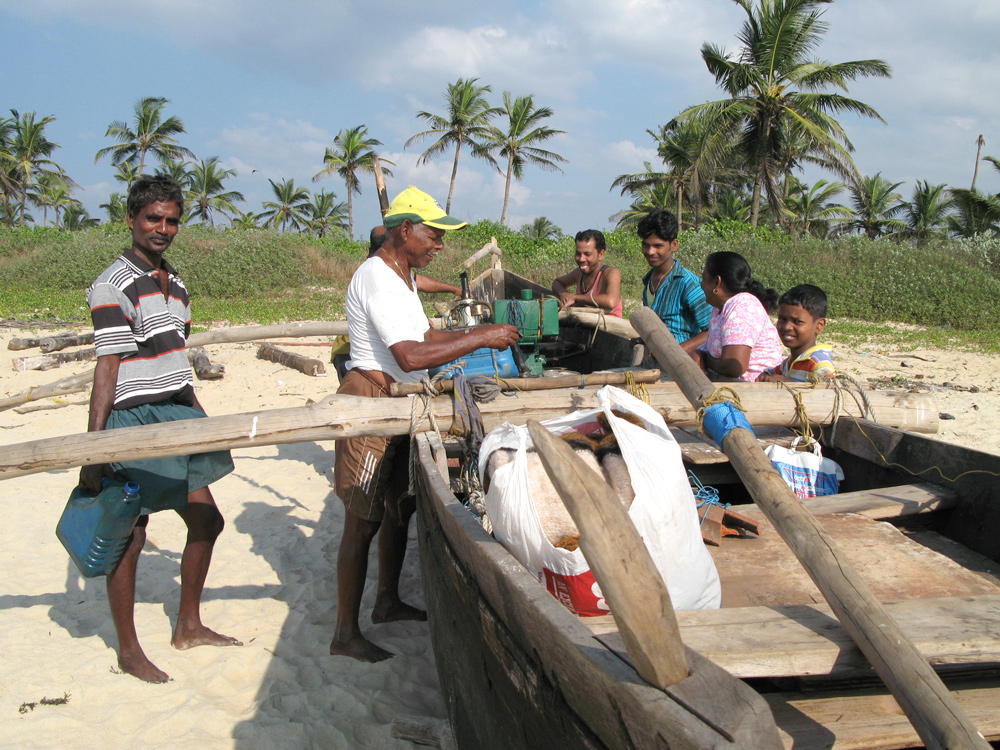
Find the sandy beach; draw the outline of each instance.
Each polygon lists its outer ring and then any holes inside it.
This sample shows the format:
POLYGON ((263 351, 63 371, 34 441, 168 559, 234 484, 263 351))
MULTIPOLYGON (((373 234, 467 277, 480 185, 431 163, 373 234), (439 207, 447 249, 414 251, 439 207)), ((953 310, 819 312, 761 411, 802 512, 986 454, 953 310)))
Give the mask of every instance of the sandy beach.
MULTIPOLYGON (((179 590, 179 560, 184 541, 184 523, 172 512, 152 516, 138 577, 135 625, 148 656, 174 679, 166 685, 149 685, 117 672, 115 646, 103 579, 82 579, 53 533, 78 472, 74 469, 4 481, 5 522, 0 530, 0 648, 5 660, 0 683, 0 748, 239 748, 412 748, 411 743, 391 737, 392 721, 403 715, 435 721, 445 718, 426 623, 369 624, 376 570, 373 550, 361 620, 373 641, 399 655, 374 666, 328 655, 335 617, 334 564, 343 522, 343 507, 332 491, 333 443, 304 443, 234 452, 236 471, 212 487, 228 526, 218 541, 205 592, 203 616, 207 625, 244 641, 243 648, 174 650, 169 643, 179 590), (66 696, 66 703, 40 704, 66 696)), ((833 346, 838 367, 864 382, 869 378, 934 391, 940 412, 955 417, 941 422, 940 438, 1000 454, 1000 377, 990 356, 933 349, 903 352, 876 346, 833 346)), ((318 379, 256 358, 255 344, 208 346, 213 361, 226 365, 225 379, 196 383, 200 400, 211 415, 304 405, 336 390, 336 375, 318 379)), ((0 411, 0 443, 7 444, 85 431, 89 391, 40 402, 68 406, 25 413, 0 411)), ((72 364, 48 371, 14 372, 10 359, 40 353, 7 351, 9 339, 29 333, 0 328, 0 398, 86 370, 91 364, 72 364)), ((404 598, 420 606, 424 602, 413 530, 402 585, 404 598)), ((287 347, 308 356, 328 361, 328 348, 287 347)))

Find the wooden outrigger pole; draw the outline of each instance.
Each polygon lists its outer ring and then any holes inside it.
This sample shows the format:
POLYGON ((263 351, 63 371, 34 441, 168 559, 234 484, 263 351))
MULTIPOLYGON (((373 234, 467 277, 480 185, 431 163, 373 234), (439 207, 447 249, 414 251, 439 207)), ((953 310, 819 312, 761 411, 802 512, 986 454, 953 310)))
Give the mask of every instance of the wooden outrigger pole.
MULTIPOLYGON (((90 433, 83 433, 5 446, 0 458, 0 479, 91 464, 309 441, 331 440, 365 435, 389 436, 409 433, 412 411, 410 398, 368 398, 332 394, 316 404, 90 433)), ((545 420, 577 409, 598 408, 597 390, 590 388, 524 392, 478 405, 487 431, 502 423, 525 424, 528 419, 545 420)), ((796 401, 784 389, 751 387, 739 393, 753 425, 782 426, 794 425, 798 417, 796 401)), ((862 416, 861 409, 852 399, 839 399, 832 388, 801 392, 800 399, 811 422, 830 425, 840 404, 840 416, 862 416)), ((666 384, 650 389, 650 402, 671 426, 696 426, 696 412, 676 385, 666 384)), ((897 402, 928 403, 928 395, 873 393, 871 398, 884 424, 897 425, 928 411, 906 407, 897 402)), ((453 421, 452 399, 446 395, 431 399, 431 408, 441 430, 449 430, 453 421)), ((936 422, 922 422, 923 430, 936 430, 936 422)))

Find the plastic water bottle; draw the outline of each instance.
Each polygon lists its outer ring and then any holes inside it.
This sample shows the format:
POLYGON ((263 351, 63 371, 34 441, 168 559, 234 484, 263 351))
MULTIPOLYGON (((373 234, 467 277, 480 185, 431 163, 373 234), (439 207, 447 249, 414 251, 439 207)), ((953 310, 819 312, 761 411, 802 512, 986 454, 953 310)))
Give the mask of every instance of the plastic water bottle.
POLYGON ((114 569, 122 554, 140 513, 141 507, 138 483, 131 482, 122 483, 104 477, 102 481, 102 490, 95 494, 78 486, 73 491, 57 526, 56 534, 83 575, 88 578, 106 575, 114 569))

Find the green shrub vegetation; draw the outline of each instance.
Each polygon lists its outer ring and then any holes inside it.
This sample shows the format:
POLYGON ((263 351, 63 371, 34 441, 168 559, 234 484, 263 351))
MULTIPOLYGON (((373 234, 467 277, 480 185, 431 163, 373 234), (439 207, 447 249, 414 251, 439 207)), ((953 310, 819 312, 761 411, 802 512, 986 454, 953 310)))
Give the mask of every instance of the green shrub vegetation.
MULTIPOLYGON (((682 235, 677 256, 687 268, 699 273, 709 252, 729 249, 745 255, 759 280, 781 292, 798 283, 811 282, 825 289, 830 299, 831 335, 880 339, 889 335, 888 321, 908 323, 935 331, 895 336, 905 344, 922 334, 935 344, 972 345, 990 350, 1000 349, 1000 238, 977 237, 967 240, 944 240, 922 245, 851 236, 833 240, 788 236, 767 228, 727 221, 711 223, 682 235)), ((181 231, 167 257, 181 272, 192 295, 197 326, 226 321, 235 324, 343 318, 344 295, 352 272, 368 253, 366 243, 261 230, 212 230, 189 226, 181 231)), ((120 225, 102 225, 90 230, 70 233, 47 228, 0 229, 0 319, 87 321, 84 290, 131 240, 127 228, 120 225)), ((572 267, 574 243, 571 235, 555 240, 528 238, 495 222, 481 221, 466 230, 448 236, 445 250, 426 271, 430 276, 457 283, 461 261, 497 236, 506 268, 545 284, 572 267)), ((647 269, 634 230, 607 231, 606 263, 622 270, 626 315, 641 304, 641 280, 647 269)))

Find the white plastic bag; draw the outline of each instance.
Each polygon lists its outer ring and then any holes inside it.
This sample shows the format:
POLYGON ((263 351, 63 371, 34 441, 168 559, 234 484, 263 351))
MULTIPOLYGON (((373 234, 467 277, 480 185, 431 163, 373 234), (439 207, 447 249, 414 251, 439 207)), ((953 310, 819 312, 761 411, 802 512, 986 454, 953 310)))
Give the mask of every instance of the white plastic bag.
POLYGON ((795 450, 804 439, 797 436, 788 447, 773 444, 766 449, 765 453, 784 480, 799 498, 804 498, 839 494, 839 481, 844 480, 844 471, 833 459, 824 458, 818 442, 812 441, 806 450, 795 450))
MULTIPOLYGON (((603 411, 618 441, 629 472, 635 497, 628 511, 668 588, 675 610, 719 608, 721 601, 721 587, 714 563, 702 541, 695 502, 681 458, 680 449, 658 412, 620 389, 607 386, 598 391, 600 408, 581 411, 542 423, 556 435, 575 430, 588 434, 598 429, 596 415, 603 411), (612 408, 632 413, 645 423, 647 430, 612 415, 612 408)), ((608 614, 609 608, 581 550, 569 551, 554 547, 546 537, 533 501, 527 473, 526 451, 532 444, 527 428, 504 423, 487 435, 480 449, 480 472, 483 477, 492 452, 502 448, 517 450, 513 461, 499 468, 492 477, 485 501, 496 538, 570 610, 583 616, 608 614)))

